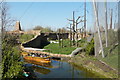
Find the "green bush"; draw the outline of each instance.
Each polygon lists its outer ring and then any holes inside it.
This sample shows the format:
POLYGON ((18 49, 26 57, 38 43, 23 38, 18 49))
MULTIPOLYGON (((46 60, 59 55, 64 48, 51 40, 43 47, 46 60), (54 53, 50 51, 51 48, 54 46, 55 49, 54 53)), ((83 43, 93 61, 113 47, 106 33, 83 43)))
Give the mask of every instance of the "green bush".
POLYGON ((16 41, 17 43, 16 36, 11 35, 7 34, 6 34, 2 42, 2 75, 3 73, 2 78, 13 78, 19 76, 19 74, 22 70, 23 69, 22 64, 22 62, 20 62, 20 53, 19 55, 20 52, 17 46, 16 41))
POLYGON ((91 42, 88 43, 85 50, 86 50, 86 54, 93 55, 94 55, 94 39, 92 39, 91 42))

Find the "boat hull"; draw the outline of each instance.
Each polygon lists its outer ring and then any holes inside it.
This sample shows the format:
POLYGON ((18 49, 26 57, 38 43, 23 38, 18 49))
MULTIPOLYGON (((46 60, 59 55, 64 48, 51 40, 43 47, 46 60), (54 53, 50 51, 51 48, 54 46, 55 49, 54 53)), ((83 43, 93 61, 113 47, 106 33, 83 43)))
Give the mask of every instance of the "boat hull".
POLYGON ((32 61, 34 61, 42 63, 50 63, 51 61, 50 60, 46 60, 47 58, 35 57, 29 56, 25 56, 24 59, 32 61))

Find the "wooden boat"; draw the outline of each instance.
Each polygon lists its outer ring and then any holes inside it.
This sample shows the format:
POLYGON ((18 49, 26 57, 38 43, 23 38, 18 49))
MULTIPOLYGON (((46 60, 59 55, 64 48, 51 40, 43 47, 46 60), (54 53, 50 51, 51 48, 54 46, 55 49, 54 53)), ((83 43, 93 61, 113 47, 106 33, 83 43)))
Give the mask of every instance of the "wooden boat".
POLYGON ((52 63, 46 63, 48 64, 44 63, 43 63, 36 61, 25 60, 27 59, 23 60, 28 63, 29 63, 41 66, 49 68, 53 68, 54 67, 50 64, 52 63))
POLYGON ((50 63, 51 62, 49 58, 50 57, 44 57, 46 58, 42 57, 44 58, 40 57, 36 57, 28 56, 24 56, 24 59, 32 61, 34 61, 42 63, 50 63))

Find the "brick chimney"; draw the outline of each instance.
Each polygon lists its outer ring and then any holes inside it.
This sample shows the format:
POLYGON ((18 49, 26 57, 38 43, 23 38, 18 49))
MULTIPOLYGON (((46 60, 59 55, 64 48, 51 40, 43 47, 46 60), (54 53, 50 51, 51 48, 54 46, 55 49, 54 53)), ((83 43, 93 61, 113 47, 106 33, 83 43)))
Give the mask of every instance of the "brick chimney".
POLYGON ((15 27, 15 31, 23 31, 21 29, 20 22, 21 21, 17 21, 15 27))

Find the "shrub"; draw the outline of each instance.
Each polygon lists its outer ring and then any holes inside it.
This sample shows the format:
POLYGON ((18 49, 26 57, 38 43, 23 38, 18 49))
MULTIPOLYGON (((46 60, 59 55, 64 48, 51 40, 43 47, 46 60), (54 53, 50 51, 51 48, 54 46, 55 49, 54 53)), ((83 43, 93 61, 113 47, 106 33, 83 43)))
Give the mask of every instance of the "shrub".
POLYGON ((5 78, 13 78, 19 75, 20 71, 22 71, 23 67, 22 66, 22 62, 18 61, 20 60, 20 53, 19 55, 20 52, 18 48, 17 47, 16 41, 17 43, 16 38, 17 37, 12 35, 6 34, 2 42, 2 71, 3 69, 2 74, 3 74, 2 77, 5 78))
POLYGON ((85 50, 86 50, 86 54, 93 55, 94 55, 94 39, 92 39, 91 42, 88 43, 85 50))

